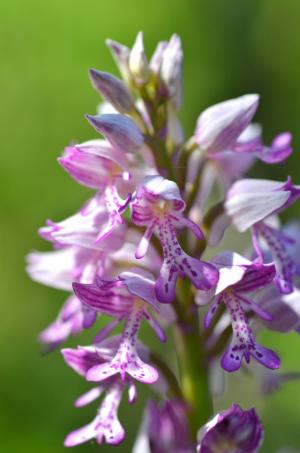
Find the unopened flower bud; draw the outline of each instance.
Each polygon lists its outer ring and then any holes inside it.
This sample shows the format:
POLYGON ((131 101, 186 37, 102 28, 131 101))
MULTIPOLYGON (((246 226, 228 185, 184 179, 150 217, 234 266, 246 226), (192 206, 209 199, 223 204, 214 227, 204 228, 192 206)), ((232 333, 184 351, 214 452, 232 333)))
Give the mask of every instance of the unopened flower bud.
POLYGON ((175 34, 171 37, 170 41, 164 50, 161 65, 161 77, 166 86, 170 98, 176 110, 180 108, 182 101, 182 69, 183 53, 180 38, 175 34))
POLYGON ((131 78, 129 67, 129 61, 130 49, 126 46, 110 39, 106 39, 106 44, 110 51, 121 74, 123 78, 126 82, 130 82, 131 78))
POLYGON ((149 65, 144 49, 143 36, 142 32, 139 32, 133 47, 130 53, 129 62, 129 67, 132 74, 137 83, 142 83, 140 84, 146 83, 150 80, 151 72, 149 65))
POLYGON ((112 146, 125 152, 133 152, 140 148, 143 143, 144 139, 142 134, 135 122, 125 115, 117 114, 106 114, 98 116, 85 115, 88 120, 97 131, 105 136, 112 146))
POLYGON ((218 451, 224 453, 241 452, 256 453, 263 442, 263 427, 257 414, 254 408, 243 411, 237 404, 233 404, 228 410, 219 413, 198 432, 198 438, 197 453, 210 453, 218 451))
POLYGON ((134 100, 130 92, 124 83, 119 79, 108 73, 95 70, 96 69, 90 69, 90 77, 93 85, 96 90, 121 113, 128 113, 134 109, 134 100))

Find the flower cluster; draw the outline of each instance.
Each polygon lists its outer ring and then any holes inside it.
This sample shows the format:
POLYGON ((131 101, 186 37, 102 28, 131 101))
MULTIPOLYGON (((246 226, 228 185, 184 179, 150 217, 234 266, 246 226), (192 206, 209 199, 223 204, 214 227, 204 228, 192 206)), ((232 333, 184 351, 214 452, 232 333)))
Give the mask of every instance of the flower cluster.
POLYGON ((86 115, 87 120, 101 137, 67 147, 58 162, 75 181, 93 191, 90 199, 67 219, 57 222, 48 220, 38 233, 53 246, 53 251, 29 253, 26 269, 33 280, 69 292, 69 296, 55 319, 39 336, 47 351, 53 350, 67 341, 69 337, 91 327, 101 318, 102 326, 89 346, 62 349, 63 358, 70 367, 94 386, 77 400, 74 406, 81 407, 97 399, 102 399, 94 421, 66 436, 65 446, 70 447, 95 438, 98 443, 119 444, 125 439, 125 430, 117 415, 125 390, 131 405, 137 398, 136 381, 151 386, 157 397, 146 406, 143 422, 133 449, 134 453, 189 453, 233 453, 258 451, 263 439, 263 428, 255 409, 243 410, 236 404, 212 417, 210 377, 217 360, 225 372, 234 372, 253 361, 266 368, 265 375, 274 386, 291 378, 298 378, 298 373, 275 374, 281 363, 277 353, 256 341, 256 333, 266 328, 282 332, 300 331, 300 258, 300 226, 296 223, 281 226, 278 215, 300 198, 300 186, 294 185, 290 177, 284 182, 243 178, 257 159, 270 165, 282 162, 291 154, 291 135, 286 132, 278 134, 269 146, 263 143, 261 126, 252 123, 259 101, 258 94, 245 95, 210 107, 200 114, 192 137, 185 139, 178 115, 182 102, 182 68, 183 54, 179 37, 174 34, 169 41, 160 42, 149 61, 144 50, 143 35, 139 33, 132 49, 108 39, 107 43, 122 78, 93 69, 89 72, 92 85, 104 100, 96 115, 86 115), (180 377, 167 358, 159 355, 141 341, 140 327, 146 321, 162 343, 170 340, 169 332, 174 330, 174 342, 180 377), (225 230, 232 227, 241 233, 250 230, 252 241, 246 244, 244 239, 240 242, 244 250, 226 250, 222 241, 225 230), (202 257, 209 247, 220 243, 224 250, 209 260, 202 257), (122 327, 121 333, 113 332, 120 323, 122 327), (201 320, 207 304, 203 327, 201 320))

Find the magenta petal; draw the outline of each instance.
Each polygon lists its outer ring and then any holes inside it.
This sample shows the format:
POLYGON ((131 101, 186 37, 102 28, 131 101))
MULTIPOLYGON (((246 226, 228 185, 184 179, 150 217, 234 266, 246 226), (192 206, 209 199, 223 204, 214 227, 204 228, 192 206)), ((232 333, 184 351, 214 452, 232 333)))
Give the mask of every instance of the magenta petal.
POLYGON ((275 266, 272 264, 265 264, 257 263, 253 262, 251 265, 247 266, 246 271, 241 281, 235 284, 235 290, 238 292, 249 292, 263 287, 271 283, 275 276, 275 266))
POLYGON ((170 267, 165 261, 160 271, 160 274, 155 284, 155 290, 156 296, 159 301, 163 303, 170 303, 175 300, 176 292, 176 284, 178 277, 179 273, 178 269, 175 265, 170 267))
POLYGON ((292 153, 291 141, 292 137, 290 133, 286 132, 282 133, 275 137, 270 147, 262 147, 261 151, 257 152, 257 157, 261 160, 267 163, 274 164, 285 161, 292 153))
POLYGON ((203 233, 200 227, 194 222, 189 219, 182 216, 176 216, 173 214, 169 217, 171 217, 171 219, 175 221, 175 226, 184 227, 185 227, 191 230, 198 240, 204 240, 205 238, 203 233))
POLYGON ((135 379, 143 383, 150 384, 155 382, 158 380, 159 376, 158 372, 151 366, 145 363, 137 356, 131 358, 129 362, 124 363, 120 363, 120 366, 113 362, 97 365, 89 369, 86 375, 86 378, 88 381, 99 382, 103 381, 116 374, 119 373, 121 374, 121 379, 125 382, 126 372, 135 379))
POLYGON ((273 370, 279 368, 281 363, 280 359, 276 353, 271 350, 264 347, 256 343, 255 348, 255 349, 252 353, 252 354, 255 359, 266 367, 273 370))
POLYGON ((217 310, 219 306, 222 302, 222 295, 218 296, 217 296, 214 302, 215 303, 212 303, 208 311, 205 316, 204 321, 204 326, 206 329, 210 326, 213 319, 217 312, 217 310))
POLYGON ((94 387, 79 397, 74 403, 75 407, 82 407, 89 404, 94 401, 101 396, 102 392, 103 392, 103 388, 99 387, 94 387))
POLYGON ((117 368, 112 367, 110 363, 102 363, 104 364, 99 364, 94 366, 90 368, 89 369, 86 374, 86 379, 89 381, 96 382, 100 382, 118 373, 119 372, 117 368))
POLYGON ((112 316, 116 316, 118 317, 124 314, 130 310, 133 301, 132 296, 122 289, 115 286, 112 287, 108 290, 104 288, 100 288, 97 284, 89 284, 73 283, 73 288, 75 293, 82 303, 93 310, 102 313, 112 316))
POLYGON ((231 219, 238 231, 243 232, 258 222, 263 220, 273 214, 279 212, 287 206, 292 198, 292 188, 287 188, 285 183, 267 180, 241 179, 233 184, 227 194, 227 198, 225 203, 225 207, 227 214, 231 219))
POLYGON ((272 315, 265 310, 260 306, 252 300, 240 295, 241 294, 236 293, 236 295, 241 301, 245 306, 247 309, 247 306, 256 314, 266 321, 271 321, 273 317, 272 316, 272 315))
POLYGON ((198 118, 195 134, 196 140, 200 147, 211 152, 217 152, 229 149, 234 145, 238 138, 248 125, 252 119, 257 109, 259 99, 257 94, 249 94, 214 105, 205 110, 198 118))
POLYGON ((116 374, 120 374, 122 382, 125 382, 127 373, 136 380, 149 384, 153 383, 158 379, 159 375, 155 368, 143 362, 138 355, 137 346, 137 336, 141 321, 144 315, 144 310, 138 307, 134 307, 130 313, 129 313, 118 349, 111 361, 103 364, 97 365, 88 370, 86 375, 86 379, 91 381, 98 382, 102 381, 116 374))
POLYGON ((124 315, 119 317, 108 323, 98 332, 93 341, 94 345, 95 344, 102 342, 111 332, 121 321, 126 315, 125 313, 124 315))
POLYGON ((94 438, 96 438, 99 444, 101 444, 104 437, 108 445, 109 444, 116 445, 123 441, 125 436, 125 432, 118 419, 118 410, 122 396, 124 384, 119 381, 112 384, 108 389, 99 409, 98 413, 94 420, 89 424, 69 434, 65 440, 65 446, 69 447, 78 445, 94 438))
POLYGON ((254 226, 254 232, 253 236, 256 241, 255 245, 259 252, 263 257, 264 251, 260 246, 260 242, 256 239, 260 236, 263 238, 274 261, 276 272, 275 283, 279 290, 283 294, 290 294, 293 290, 293 276, 297 275, 298 257, 294 258, 292 250, 296 247, 291 246, 293 242, 293 238, 287 236, 279 230, 271 227, 263 222, 261 222, 254 226))
POLYGON ((156 224, 155 220, 149 224, 143 236, 138 245, 135 255, 136 258, 139 259, 143 258, 147 252, 148 248, 149 248, 150 240, 154 231, 156 224))
POLYGON ((243 357, 243 351, 239 350, 233 352, 230 347, 225 352, 221 360, 221 364, 222 368, 228 372, 232 372, 236 371, 240 368, 243 357))
POLYGON ((84 306, 82 307, 83 315, 83 327, 84 329, 88 329, 93 326, 93 325, 96 321, 97 317, 97 313, 95 310, 91 309, 86 306, 84 306))
POLYGON ((94 366, 97 365, 103 361, 97 353, 94 347, 93 351, 83 348, 78 347, 77 349, 73 349, 69 348, 64 349, 63 348, 61 352, 66 363, 75 371, 81 376, 85 376, 88 370, 94 366))
POLYGON ((156 320, 155 318, 148 313, 146 312, 144 312, 144 316, 145 318, 148 322, 150 326, 154 331, 161 342, 165 342, 167 341, 166 334, 164 330, 156 320))
POLYGON ((128 384, 128 403, 130 404, 134 404, 136 401, 138 396, 137 391, 137 389, 135 383, 132 381, 131 380, 128 384))
POLYGON ((233 335, 230 345, 226 350, 221 360, 221 364, 224 369, 230 373, 239 369, 243 358, 249 363, 251 356, 259 362, 268 368, 275 369, 280 366, 280 359, 274 352, 256 343, 253 333, 243 310, 239 296, 232 291, 225 291, 223 297, 227 308, 230 314, 232 323, 233 335))
POLYGON ((96 436, 96 420, 94 420, 94 421, 87 425, 72 432, 65 438, 64 442, 64 446, 67 447, 72 447, 86 442, 92 439, 96 436))
POLYGON ((154 285, 154 280, 153 275, 147 272, 140 269, 134 269, 128 271, 122 272, 119 277, 126 288, 128 289, 129 293, 135 296, 151 305, 157 312, 158 310, 158 304, 155 296, 154 285))

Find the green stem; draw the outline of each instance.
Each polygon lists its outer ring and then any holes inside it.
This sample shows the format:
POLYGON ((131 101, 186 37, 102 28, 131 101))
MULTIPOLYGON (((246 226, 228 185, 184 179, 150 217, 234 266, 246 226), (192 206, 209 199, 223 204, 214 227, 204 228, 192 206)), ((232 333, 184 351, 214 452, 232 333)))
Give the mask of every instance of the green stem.
POLYGON ((173 166, 170 158, 165 147, 165 143, 162 141, 151 136, 145 136, 145 141, 148 146, 153 150, 154 156, 158 165, 159 168, 163 168, 167 170, 168 171, 168 175, 171 179, 175 181, 176 179, 176 175, 175 175, 173 166))
POLYGON ((204 339, 200 337, 199 320, 196 311, 191 303, 193 296, 190 285, 185 282, 179 282, 179 297, 175 303, 175 307, 178 317, 178 321, 174 331, 175 346, 178 359, 182 392, 185 400, 188 404, 188 417, 191 433, 195 440, 198 429, 210 419, 212 415, 212 402, 209 389, 208 370, 206 352, 204 346, 204 339))
POLYGON ((183 397, 182 392, 176 377, 172 370, 169 367, 166 363, 166 361, 159 356, 159 355, 154 352, 150 352, 150 358, 151 362, 157 366, 164 377, 168 383, 169 387, 168 394, 172 397, 178 398, 179 399, 183 399, 183 397))

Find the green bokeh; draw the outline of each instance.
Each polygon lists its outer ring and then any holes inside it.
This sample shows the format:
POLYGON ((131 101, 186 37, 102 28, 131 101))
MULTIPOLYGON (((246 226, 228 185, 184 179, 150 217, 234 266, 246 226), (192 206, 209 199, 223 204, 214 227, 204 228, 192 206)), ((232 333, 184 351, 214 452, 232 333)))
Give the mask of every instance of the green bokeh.
MULTIPOLYGON (((63 363, 59 353, 42 358, 36 340, 37 333, 54 317, 65 295, 31 282, 24 273, 24 255, 31 249, 47 250, 47 245, 35 234, 46 218, 61 219, 75 211, 87 197, 88 192, 74 183, 57 164, 56 159, 65 145, 74 138, 80 142, 96 136, 83 117, 84 113, 94 113, 99 99, 90 86, 87 76, 89 66, 115 72, 114 64, 104 44, 105 38, 109 37, 130 45, 139 29, 144 30, 147 50, 151 52, 158 40, 167 38, 175 31, 181 35, 185 53, 185 102, 181 117, 188 133, 192 132, 197 116, 203 108, 218 101, 250 92, 261 93, 261 104, 257 117, 264 125, 264 134, 266 142, 279 131, 290 129, 294 136, 294 154, 287 163, 276 167, 257 166, 255 174, 281 180, 288 172, 299 182, 300 112, 300 4, 299 0, 154 0, 109 0, 0 0, 0 39, 1 59, 0 82, 0 113, 2 158, 0 167, 1 227, 1 353, 0 448, 4 453, 53 453, 65 451, 60 443, 68 431, 86 422, 91 418, 94 408, 75 410, 72 406, 73 399, 86 388, 85 383, 63 363)), ((253 385, 246 380, 239 395, 233 395, 235 399, 250 404, 257 403, 266 426, 264 453, 271 453, 283 445, 300 446, 298 422, 300 415, 300 382, 290 383, 279 393, 267 401, 254 401, 253 385)), ((296 335, 265 334, 264 342, 281 352, 284 370, 300 370, 299 360, 300 340, 296 335)), ((135 408, 122 406, 121 415, 128 429, 128 440, 115 451, 130 452, 133 437, 139 424, 145 394, 135 408)), ((79 452, 94 452, 99 448, 95 443, 77 447, 79 452)), ((299 216, 299 204, 289 209, 288 216, 299 216)), ((89 332, 79 341, 86 344, 92 337, 89 332)))

